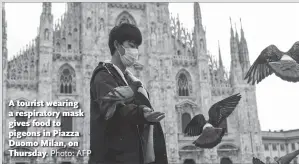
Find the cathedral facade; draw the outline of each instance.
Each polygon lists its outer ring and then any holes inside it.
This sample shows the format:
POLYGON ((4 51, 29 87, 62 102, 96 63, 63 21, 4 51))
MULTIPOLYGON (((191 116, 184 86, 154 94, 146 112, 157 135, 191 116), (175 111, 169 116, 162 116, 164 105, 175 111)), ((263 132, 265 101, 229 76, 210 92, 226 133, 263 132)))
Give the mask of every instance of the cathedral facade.
MULTIPOLYGON (((7 38, 5 21, 2 27, 3 41, 2 46, 4 79, 3 83, 4 99, 3 111, 4 135, 4 163, 87 163, 89 157, 74 157, 64 158, 55 156, 46 158, 10 157, 8 150, 15 149, 21 151, 49 151, 54 149, 58 151, 75 151, 89 148, 89 110, 90 104, 89 85, 92 72, 98 62, 110 59, 110 52, 108 46, 108 36, 110 31, 114 26, 124 22, 135 24, 141 30, 143 37, 143 42, 139 49, 140 53, 139 61, 130 69, 137 77, 141 79, 149 92, 154 109, 165 113, 167 117, 161 122, 165 135, 169 163, 177 164, 198 163, 220 163, 221 159, 229 159, 234 163, 251 163, 253 156, 264 159, 261 133, 257 110, 255 86, 247 85, 243 78, 250 65, 246 40, 242 28, 240 35, 231 28, 230 48, 231 60, 230 72, 226 72, 222 62, 220 48, 217 62, 207 51, 206 33, 203 27, 199 3, 194 3, 194 30, 190 34, 181 24, 179 19, 170 18, 168 3, 84 3, 76 2, 67 4, 68 10, 58 21, 54 23, 51 11, 51 3, 45 1, 40 18, 39 34, 26 46, 25 50, 11 60, 7 61, 7 38), (85 117, 62 117, 57 120, 63 122, 61 127, 50 127, 63 131, 77 131, 81 133, 81 137, 68 138, 63 137, 55 139, 59 140, 80 142, 79 147, 8 147, 8 133, 15 131, 40 131, 44 129, 35 127, 8 129, 8 122, 15 121, 32 121, 26 118, 18 117, 7 117, 9 111, 30 111, 34 108, 17 108, 7 106, 10 100, 21 101, 72 101, 80 103, 80 107, 85 113, 85 117), (237 108, 221 126, 226 129, 226 134, 220 144, 212 149, 204 149, 196 148, 192 143, 196 137, 188 137, 183 134, 183 130, 187 123, 196 115, 202 113, 207 119, 210 106, 220 100, 236 93, 241 93, 242 98, 237 108)), ((38 111, 65 111, 74 109, 63 108, 35 107, 38 111)), ((46 137, 28 137, 15 140, 32 141, 46 139, 46 137)), ((5 11, 3 7, 3 21, 5 18, 5 11)))

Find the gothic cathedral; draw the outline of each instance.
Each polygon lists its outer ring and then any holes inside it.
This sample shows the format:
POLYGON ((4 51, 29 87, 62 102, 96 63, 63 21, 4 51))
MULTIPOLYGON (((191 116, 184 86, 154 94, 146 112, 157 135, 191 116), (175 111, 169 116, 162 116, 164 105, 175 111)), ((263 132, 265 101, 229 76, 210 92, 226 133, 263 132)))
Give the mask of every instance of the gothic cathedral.
MULTIPOLYGON (((77 131, 81 133, 82 137, 66 138, 58 139, 66 141, 72 140, 81 142, 79 147, 51 147, 60 151, 77 151, 77 149, 89 149, 89 85, 91 74, 98 62, 110 59, 110 52, 108 46, 108 33, 114 26, 123 22, 127 22, 137 25, 141 30, 143 37, 143 42, 140 48, 141 55, 138 62, 130 70, 143 81, 151 96, 151 101, 155 109, 166 113, 166 117, 162 122, 165 134, 169 163, 177 164, 210 163, 219 163, 224 159, 228 159, 235 163, 251 163, 253 156, 264 159, 263 154, 260 125, 257 113, 257 108, 255 86, 247 85, 243 78, 250 65, 246 40, 242 27, 239 39, 238 32, 231 27, 231 36, 230 40, 231 60, 230 72, 226 72, 222 62, 220 48, 217 62, 207 51, 206 32, 203 27, 200 7, 198 3, 194 3, 194 30, 190 34, 181 24, 179 19, 170 18, 168 3, 85 3, 75 2, 67 4, 68 8, 64 15, 54 24, 50 2, 43 2, 38 35, 26 46, 25 50, 11 60, 7 61, 7 40, 5 14, 6 9, 2 8, 3 18, 2 34, 3 69, 4 73, 3 90, 4 99, 3 116, 5 163, 87 163, 89 157, 79 158, 71 158, 53 157, 44 159, 40 158, 18 157, 20 158, 9 157, 8 150, 13 149, 21 149, 25 151, 48 151, 46 147, 8 147, 8 133, 15 131, 38 131, 35 127, 8 129, 8 121, 29 121, 25 117, 6 117, 9 111, 24 110, 34 110, 30 108, 18 108, 8 107, 9 100, 30 101, 38 100, 49 101, 75 101, 80 102, 80 107, 85 113, 85 118, 73 117, 59 117, 63 125, 58 130, 65 131, 77 131), (192 141, 196 138, 183 135, 182 131, 191 118, 197 114, 201 113, 208 117, 208 110, 213 103, 238 92, 242 94, 242 98, 237 108, 229 118, 220 125, 226 129, 226 134, 220 144, 213 149, 200 149, 193 146, 192 141)), ((36 108, 36 110, 60 111, 71 110, 66 108, 36 108)), ((46 139, 42 137, 36 138, 28 137, 15 140, 32 141, 46 139)))

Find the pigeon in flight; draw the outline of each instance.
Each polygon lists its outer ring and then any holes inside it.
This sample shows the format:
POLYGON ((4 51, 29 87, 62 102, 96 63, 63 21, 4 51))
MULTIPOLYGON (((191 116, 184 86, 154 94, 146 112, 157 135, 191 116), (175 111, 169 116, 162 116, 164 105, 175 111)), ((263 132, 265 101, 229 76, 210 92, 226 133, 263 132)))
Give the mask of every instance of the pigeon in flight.
POLYGON ((219 126, 222 122, 224 120, 232 113, 238 104, 242 96, 238 93, 222 100, 216 103, 210 108, 208 113, 209 115, 209 119, 207 122, 205 118, 202 114, 197 115, 194 117, 192 119, 187 125, 184 131, 185 134, 189 136, 199 136, 198 139, 193 142, 194 145, 201 148, 212 148, 219 144, 220 143, 225 132, 225 129, 221 128, 219 128, 219 126))
POLYGON ((263 162, 259 159, 255 157, 253 157, 252 162, 254 164, 266 164, 263 162))
POLYGON ((257 84, 270 75, 274 73, 283 80, 291 82, 298 82, 299 80, 299 41, 298 41, 293 44, 293 45, 289 50, 288 52, 283 52, 278 49, 275 45, 271 45, 264 49, 250 68, 247 73, 244 79, 245 80, 246 80, 246 78, 248 83, 254 85, 255 83, 257 84))
POLYGON ((295 157, 299 155, 299 150, 295 150, 297 151, 293 151, 292 153, 287 154, 284 156, 279 158, 276 162, 279 164, 290 164, 290 163, 295 157))
MULTIPOLYGON (((276 162, 278 164, 290 164, 290 163, 295 157, 299 155, 299 150, 297 150, 293 152, 285 155, 285 156, 280 157, 276 162)), ((252 159, 253 164, 266 164, 259 159, 254 157, 253 157, 253 161, 252 159)))

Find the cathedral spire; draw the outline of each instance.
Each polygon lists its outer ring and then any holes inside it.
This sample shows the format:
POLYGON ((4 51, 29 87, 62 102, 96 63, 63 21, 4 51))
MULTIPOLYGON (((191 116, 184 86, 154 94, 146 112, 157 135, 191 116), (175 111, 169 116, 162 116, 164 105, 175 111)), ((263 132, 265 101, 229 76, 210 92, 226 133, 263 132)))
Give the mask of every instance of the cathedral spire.
POLYGON ((230 26, 231 24, 230 31, 231 35, 230 40, 230 46, 231 54, 233 54, 235 50, 234 46, 235 48, 235 43, 234 30, 233 30, 231 17, 229 18, 230 20, 230 26))
POLYGON ((243 74, 244 77, 247 71, 250 67, 249 55, 248 51, 247 42, 244 34, 244 30, 243 30, 241 18, 240 17, 241 31, 241 37, 239 46, 240 48, 239 53, 241 66, 242 66, 244 76, 243 74))
POLYGON ((231 17, 228 19, 230 19, 231 31, 231 39, 234 38, 234 32, 232 26, 232 24, 231 17))
POLYGON ((195 27, 198 28, 202 28, 200 29, 204 28, 202 26, 202 22, 201 11, 200 6, 198 2, 194 2, 194 15, 195 27))
POLYGON ((240 17, 241 32, 241 40, 244 39, 245 39, 244 36, 244 30, 243 32, 242 21, 240 17))
POLYGON ((221 53, 219 39, 218 42, 218 51, 219 55, 218 53, 219 57, 219 68, 222 69, 223 69, 223 65, 221 53))
POLYGON ((7 28, 5 7, 4 4, 6 3, 2 3, 2 50, 3 62, 3 66, 4 72, 6 67, 7 61, 7 33, 6 28, 7 28))
MULTIPOLYGON (((232 22, 231 24, 231 31, 230 48, 231 57, 230 74, 230 81, 233 86, 237 85, 242 77, 242 69, 240 64, 239 51, 239 47, 238 36, 237 29, 234 30, 236 30, 235 35, 236 35, 234 38, 233 33, 232 22)), ((236 29, 236 25, 235 23, 235 27, 236 29)), ((231 22, 231 19, 230 20, 231 22)))
POLYGON ((42 14, 45 14, 50 15, 51 13, 51 9, 52 7, 51 2, 43 2, 42 6, 43 6, 42 14))
POLYGON ((236 26, 236 22, 235 24, 235 34, 236 32, 235 36, 236 42, 239 43, 239 37, 237 27, 236 26))
POLYGON ((200 6, 198 2, 194 2, 194 39, 195 51, 198 56, 202 56, 207 55, 206 39, 206 35, 204 30, 203 27, 202 22, 201 11, 200 6))
POLYGON ((3 28, 2 32, 2 36, 3 42, 6 42, 7 36, 6 28, 7 28, 6 16, 5 7, 5 3, 1 3, 3 4, 2 7, 2 28, 3 28))
POLYGON ((53 16, 51 12, 51 2, 43 2, 42 7, 42 12, 40 18, 40 25, 38 30, 39 34, 39 42, 40 46, 46 44, 48 45, 46 46, 51 46, 53 37, 53 16))
POLYGON ((219 64, 218 62, 219 65, 218 70, 218 74, 220 79, 225 79, 225 71, 222 59, 220 46, 219 39, 218 42, 218 53, 219 57, 218 58, 219 62, 218 60, 219 64))

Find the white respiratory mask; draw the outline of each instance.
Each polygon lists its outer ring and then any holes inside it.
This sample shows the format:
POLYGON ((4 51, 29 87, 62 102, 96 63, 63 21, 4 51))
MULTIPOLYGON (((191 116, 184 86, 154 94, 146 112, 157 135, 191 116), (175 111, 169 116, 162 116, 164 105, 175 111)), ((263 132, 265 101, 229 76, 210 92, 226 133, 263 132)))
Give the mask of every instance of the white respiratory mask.
POLYGON ((123 47, 125 51, 125 53, 126 54, 122 55, 119 53, 120 54, 120 58, 122 62, 125 65, 123 66, 129 67, 133 65, 136 61, 138 57, 139 53, 138 49, 134 48, 125 48, 123 47))

